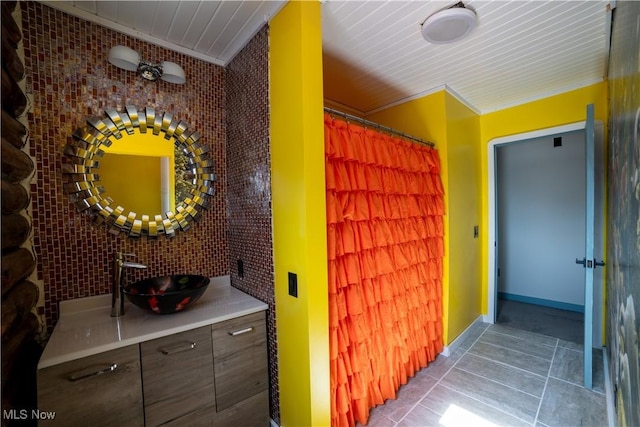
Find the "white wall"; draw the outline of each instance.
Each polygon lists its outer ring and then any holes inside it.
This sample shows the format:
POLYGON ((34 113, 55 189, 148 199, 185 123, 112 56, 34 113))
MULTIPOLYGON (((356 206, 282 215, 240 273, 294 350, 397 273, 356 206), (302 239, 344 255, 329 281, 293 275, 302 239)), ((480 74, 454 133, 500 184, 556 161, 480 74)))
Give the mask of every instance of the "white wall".
POLYGON ((562 147, 553 147, 553 137, 546 137, 504 145, 497 148, 498 257, 500 276, 498 280, 498 291, 515 295, 579 305, 584 305, 584 269, 575 263, 575 259, 583 257, 585 242, 585 142, 584 130, 562 134, 562 147))

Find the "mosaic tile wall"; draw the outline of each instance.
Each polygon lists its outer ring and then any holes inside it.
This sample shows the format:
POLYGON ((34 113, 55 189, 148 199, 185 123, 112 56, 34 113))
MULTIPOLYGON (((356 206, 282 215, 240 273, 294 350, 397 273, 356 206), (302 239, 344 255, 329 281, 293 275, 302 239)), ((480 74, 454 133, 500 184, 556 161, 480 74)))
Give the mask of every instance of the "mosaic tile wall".
POLYGON ((268 319, 268 341, 270 376, 271 418, 280 423, 276 338, 274 280, 272 249, 271 186, 270 174, 268 50, 268 30, 266 25, 227 67, 227 187, 229 230, 229 260, 232 285, 269 304, 268 319), (238 260, 242 261, 243 276, 239 275, 238 260))
POLYGON ((615 425, 626 426, 640 426, 640 334, 640 111, 640 2, 625 1, 618 2, 614 14, 609 72, 609 101, 610 117, 609 136, 607 261, 607 350, 609 354, 609 370, 612 380, 616 418, 615 425))
POLYGON ((37 262, 37 279, 44 287, 44 312, 49 331, 58 319, 58 301, 109 293, 112 254, 118 251, 136 254, 138 261, 148 265, 149 269, 132 271, 128 277, 132 280, 158 275, 188 273, 216 276, 229 274, 225 185, 226 181, 225 69, 127 36, 55 10, 36 2, 21 1, 23 24, 27 93, 33 105, 29 117, 31 154, 37 162, 37 173, 31 187, 34 235, 33 241, 37 262), (171 239, 163 237, 153 240, 144 238, 137 240, 109 234, 104 226, 95 225, 85 216, 76 212, 62 188, 62 153, 74 130, 83 125, 85 118, 94 115, 102 116, 106 106, 122 110, 128 104, 140 109, 150 105, 160 112, 169 111, 198 131, 203 141, 211 145, 211 157, 215 160, 217 180, 210 208, 192 228, 171 239), (109 49, 116 45, 125 45, 138 51, 144 59, 155 61, 168 60, 180 64, 186 72, 187 84, 177 85, 162 81, 152 82, 144 80, 135 73, 120 69, 106 62, 109 49))

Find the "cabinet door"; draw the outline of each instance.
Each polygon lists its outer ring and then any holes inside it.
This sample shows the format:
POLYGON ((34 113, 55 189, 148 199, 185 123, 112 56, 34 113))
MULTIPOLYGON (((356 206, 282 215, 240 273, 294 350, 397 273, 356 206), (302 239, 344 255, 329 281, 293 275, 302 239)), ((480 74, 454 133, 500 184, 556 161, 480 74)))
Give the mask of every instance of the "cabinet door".
POLYGON ((144 389, 144 409, 147 426, 158 426, 199 410, 215 406, 215 396, 210 329, 208 326, 141 343, 140 348, 144 389))
POLYGON ((212 325, 212 329, 217 411, 219 412, 236 404, 267 389, 268 381, 267 350, 265 316, 264 311, 212 325))
MULTIPOLYGON (((216 413, 215 406, 208 407, 191 412, 186 415, 163 424, 162 427, 219 427, 215 420, 216 413)), ((246 425, 236 425, 232 427, 249 427, 246 425)))
POLYGON ((222 411, 215 414, 214 427, 266 427, 270 425, 269 414, 269 410, 268 389, 257 394, 222 411))
POLYGON ((55 411, 55 419, 51 421, 41 421, 39 425, 79 426, 81 425, 104 426, 125 425, 130 426, 143 426, 144 422, 142 399, 142 391, 138 345, 133 345, 96 355, 42 369, 37 372, 38 392, 38 409, 42 411, 55 411))

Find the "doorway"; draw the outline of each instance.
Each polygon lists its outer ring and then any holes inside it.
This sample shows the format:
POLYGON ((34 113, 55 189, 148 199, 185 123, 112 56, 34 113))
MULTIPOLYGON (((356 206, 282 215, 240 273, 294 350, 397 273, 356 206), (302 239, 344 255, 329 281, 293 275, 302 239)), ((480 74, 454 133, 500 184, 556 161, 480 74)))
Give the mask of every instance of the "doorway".
MULTIPOLYGON (((571 320, 576 321, 575 317, 580 318, 581 303, 584 299, 584 287, 578 285, 583 292, 579 295, 569 286, 546 286, 550 283, 543 283, 545 290, 525 291, 518 287, 520 283, 504 288, 504 279, 514 271, 502 271, 501 246, 505 244, 499 233, 500 208, 498 177, 498 162, 500 155, 500 150, 521 144, 556 143, 564 144, 569 142, 568 138, 576 137, 581 138, 578 145, 583 146, 586 122, 580 122, 567 125, 495 139, 489 143, 488 150, 489 229, 488 310, 488 322, 496 323, 500 311, 498 295, 504 300, 510 301, 512 312, 521 315, 525 312, 524 308, 543 311, 566 310, 578 314, 571 320), (526 304, 519 307, 512 308, 518 304, 526 304)), ((543 244, 537 251, 529 252, 534 254, 519 259, 521 265, 516 270, 516 275, 529 279, 533 272, 551 268, 554 260, 546 255, 555 253, 555 247, 543 244)), ((593 326, 593 347, 602 347, 602 279, 594 285, 593 326)), ((584 250, 576 249, 572 246, 563 250, 564 274, 571 273, 581 275, 584 271, 573 262, 584 250)), ((516 194, 516 197, 531 197, 531 188, 537 193, 544 195, 544 189, 555 185, 554 181, 557 177, 539 175, 535 178, 529 191, 522 194, 516 194)), ((565 221, 564 227, 569 227, 574 220, 584 231, 584 220, 576 219, 575 214, 567 214, 566 218, 555 217, 553 215, 543 221, 555 226, 565 221)), ((600 156, 596 164, 596 174, 602 176, 602 123, 596 125, 596 146, 600 156)), ((552 201, 547 201, 536 206, 544 208, 529 217, 535 222, 552 201)), ((596 188, 597 198, 602 202, 603 188, 596 188)), ((595 226, 602 231, 603 226, 601 214, 595 226)), ((521 244, 532 246, 531 235, 521 244)), ((585 169, 573 173, 583 176, 585 169)), ((540 172, 545 170, 544 164, 539 166, 540 172)), ((602 187, 603 179, 596 180, 602 187)), ((596 246, 602 246, 602 241, 596 242, 596 246)), ((576 280, 564 278, 564 282, 576 280)))
POLYGON ((496 146, 497 263, 498 267, 497 277, 498 299, 496 323, 579 343, 583 343, 584 315, 584 272, 574 264, 575 255, 584 252, 586 217, 585 212, 586 194, 585 133, 583 129, 571 132, 518 141, 496 146))

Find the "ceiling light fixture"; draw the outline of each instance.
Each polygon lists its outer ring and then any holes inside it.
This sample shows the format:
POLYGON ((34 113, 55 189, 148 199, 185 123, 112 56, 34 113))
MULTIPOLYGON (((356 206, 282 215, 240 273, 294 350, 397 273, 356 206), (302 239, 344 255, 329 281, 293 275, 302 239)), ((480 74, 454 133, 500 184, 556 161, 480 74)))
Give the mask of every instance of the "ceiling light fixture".
POLYGON ((475 28, 477 24, 475 11, 465 6, 463 2, 459 3, 438 11, 429 16, 422 25, 422 35, 424 39, 431 43, 440 44, 452 43, 465 37, 475 28))
POLYGON ((159 79, 172 83, 183 84, 186 82, 185 72, 178 64, 164 60, 160 63, 153 63, 142 59, 136 51, 125 46, 113 46, 109 53, 108 60, 110 63, 122 69, 130 71, 136 71, 144 78, 151 81, 155 81, 159 79))

